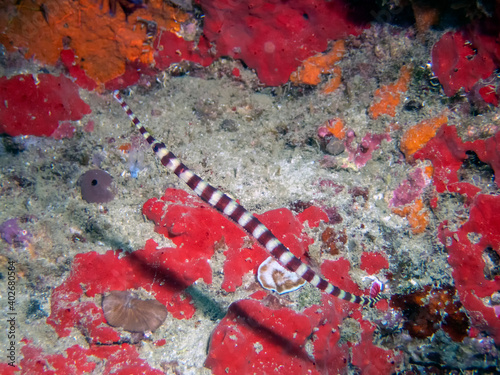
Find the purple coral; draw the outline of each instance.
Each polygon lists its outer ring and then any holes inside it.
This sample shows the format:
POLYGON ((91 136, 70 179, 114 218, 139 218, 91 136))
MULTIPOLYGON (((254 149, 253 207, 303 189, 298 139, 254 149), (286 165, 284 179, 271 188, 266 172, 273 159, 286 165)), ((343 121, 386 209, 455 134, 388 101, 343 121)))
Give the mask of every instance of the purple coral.
POLYGON ((32 235, 28 231, 23 229, 19 226, 17 217, 6 221, 0 224, 0 234, 1 238, 9 244, 21 243, 25 243, 30 242, 32 235))
POLYGON ((383 139, 390 143, 391 139, 388 134, 375 134, 367 133, 362 139, 360 143, 356 145, 354 141, 356 136, 353 130, 350 129, 347 133, 346 139, 345 143, 346 149, 349 155, 349 161, 354 162, 357 168, 362 168, 372 157, 372 153, 379 148, 383 139))
MULTIPOLYGON (((365 166, 368 161, 371 160, 373 152, 379 148, 383 140, 390 142, 392 138, 387 134, 377 134, 367 133, 360 141, 356 141, 357 137, 354 130, 350 129, 346 132, 346 136, 341 149, 337 148, 338 144, 332 144, 330 150, 326 150, 327 147, 325 145, 325 151, 333 155, 338 155, 347 150, 348 157, 346 162, 342 165, 339 164, 340 159, 333 157, 329 155, 325 155, 320 165, 325 168, 347 168, 352 162, 358 169, 365 166), (334 147, 337 151, 333 152, 334 147)), ((326 137, 322 128, 318 129, 318 135, 324 143, 330 138, 327 134, 326 137), (325 138, 320 137, 325 136, 325 138)), ((340 141, 332 136, 331 139, 335 142, 340 141)))
POLYGON ((430 183, 430 179, 425 175, 425 171, 421 168, 417 168, 409 174, 408 179, 404 181, 396 188, 394 192, 393 197, 390 201, 390 205, 395 207, 404 205, 408 204, 412 202, 421 195, 425 187, 430 183))

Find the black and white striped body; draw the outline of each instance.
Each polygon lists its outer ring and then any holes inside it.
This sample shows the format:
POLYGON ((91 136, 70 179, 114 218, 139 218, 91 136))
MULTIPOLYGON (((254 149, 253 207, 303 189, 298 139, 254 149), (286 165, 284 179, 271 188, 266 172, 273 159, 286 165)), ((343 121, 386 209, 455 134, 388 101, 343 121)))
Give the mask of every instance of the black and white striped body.
POLYGON ((322 291, 347 301, 369 306, 373 306, 382 297, 378 296, 372 297, 356 296, 337 287, 320 277, 308 266, 295 256, 254 216, 242 206, 228 196, 206 182, 188 168, 171 152, 167 149, 164 143, 158 142, 144 127, 117 91, 112 94, 120 104, 136 127, 151 146, 163 165, 175 174, 183 181, 203 200, 240 226, 258 241, 260 245, 284 267, 301 277, 322 291))

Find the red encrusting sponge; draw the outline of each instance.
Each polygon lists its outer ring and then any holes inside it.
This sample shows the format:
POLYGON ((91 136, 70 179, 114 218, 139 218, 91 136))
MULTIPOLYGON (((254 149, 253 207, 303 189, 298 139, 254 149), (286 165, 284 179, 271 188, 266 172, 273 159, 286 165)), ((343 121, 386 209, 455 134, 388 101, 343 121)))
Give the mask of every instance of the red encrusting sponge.
POLYGON ((38 76, 28 75, 18 75, 11 78, 0 77, 0 134, 5 133, 11 136, 27 135, 44 136, 51 136, 58 127, 61 121, 75 121, 80 119, 86 114, 92 113, 90 107, 79 97, 78 86, 69 79, 63 76, 58 77, 48 74, 39 74, 38 76))

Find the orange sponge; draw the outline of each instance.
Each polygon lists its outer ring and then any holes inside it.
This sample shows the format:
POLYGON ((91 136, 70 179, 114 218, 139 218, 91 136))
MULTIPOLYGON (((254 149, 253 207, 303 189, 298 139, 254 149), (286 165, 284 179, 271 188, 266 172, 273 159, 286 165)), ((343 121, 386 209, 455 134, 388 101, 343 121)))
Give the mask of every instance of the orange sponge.
POLYGON ((407 158, 412 155, 424 146, 431 139, 435 136, 437 131, 442 125, 446 124, 448 120, 446 116, 443 115, 438 117, 426 120, 424 120, 408 129, 402 136, 400 148, 407 158))
POLYGON ((409 66, 405 65, 401 67, 399 79, 395 83, 383 86, 376 90, 374 96, 375 94, 376 99, 369 109, 369 114, 374 120, 383 114, 385 114, 395 118, 396 112, 396 108, 400 103, 402 94, 407 91, 411 78, 411 72, 412 70, 409 66))
POLYGON ((55 0, 50 2, 34 0, 29 5, 12 0, 5 0, 6 12, 0 12, 0 41, 9 51, 22 50, 26 58, 34 58, 43 63, 53 65, 58 61, 61 51, 65 48, 73 49, 77 58, 77 62, 85 71, 88 76, 100 84, 124 74, 127 61, 139 60, 144 63, 153 63, 152 48, 143 44, 147 40, 146 29, 141 27, 136 19, 151 20, 156 23, 159 30, 176 32, 180 30, 180 22, 186 21, 188 17, 185 13, 171 7, 159 0, 150 0, 147 9, 138 9, 127 19, 119 6, 116 15, 110 15, 107 1, 82 0, 78 1, 55 0))
POLYGON ((428 210, 424 207, 423 202, 421 198, 417 199, 411 204, 401 208, 393 208, 392 211, 399 216, 406 217, 411 227, 414 234, 423 233, 429 223, 429 215, 428 210))
POLYGON ((323 94, 327 94, 331 93, 337 89, 340 86, 341 82, 341 68, 337 66, 334 66, 331 70, 332 76, 328 81, 322 88, 321 91, 323 94))
POLYGON ((330 133, 336 137, 338 139, 344 139, 345 137, 345 126, 343 120, 339 118, 332 118, 334 119, 327 120, 325 124, 328 131, 330 133))
POLYGON ((324 93, 328 93, 334 91, 340 84, 340 78, 341 72, 340 68, 335 66, 336 63, 341 60, 345 52, 345 44, 343 40, 339 40, 335 42, 331 51, 327 53, 318 54, 306 59, 298 69, 290 75, 290 81, 296 85, 300 84, 317 85, 321 82, 321 75, 324 74, 334 73, 334 77, 330 81, 323 90, 324 93))

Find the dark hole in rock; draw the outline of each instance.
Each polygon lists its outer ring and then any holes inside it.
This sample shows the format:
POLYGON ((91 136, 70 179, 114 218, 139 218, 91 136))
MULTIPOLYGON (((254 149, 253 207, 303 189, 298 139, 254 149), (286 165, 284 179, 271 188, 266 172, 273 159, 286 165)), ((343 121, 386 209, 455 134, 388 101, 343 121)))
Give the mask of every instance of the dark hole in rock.
POLYGON ((494 280, 496 276, 500 276, 500 254, 491 247, 487 247, 483 252, 482 258, 485 264, 484 271, 485 278, 488 280, 494 280))
POLYGON ((477 154, 473 151, 470 150, 465 152, 467 156, 463 163, 461 167, 457 172, 458 179, 462 182, 467 182, 478 187, 482 189, 489 189, 494 188, 495 175, 494 171, 490 165, 481 161, 477 154))

